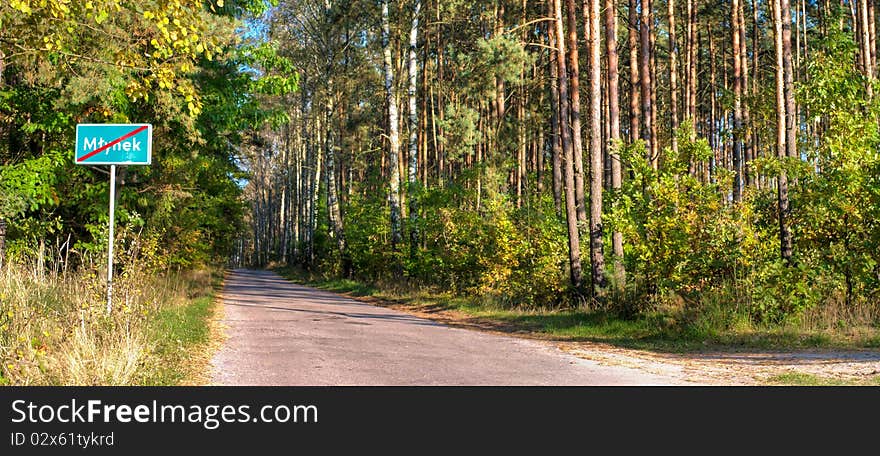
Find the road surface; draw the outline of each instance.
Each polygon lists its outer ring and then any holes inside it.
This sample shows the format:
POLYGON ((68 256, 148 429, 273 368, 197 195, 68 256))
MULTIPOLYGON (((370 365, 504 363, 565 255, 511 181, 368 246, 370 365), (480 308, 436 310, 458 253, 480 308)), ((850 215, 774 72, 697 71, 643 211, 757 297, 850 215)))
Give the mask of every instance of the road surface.
POLYGON ((291 283, 273 272, 260 270, 234 270, 227 276, 222 295, 222 319, 226 340, 212 359, 212 383, 222 385, 581 385, 662 385, 683 384, 682 380, 626 367, 604 365, 568 354, 548 343, 450 327, 388 308, 378 307, 324 291, 291 283))

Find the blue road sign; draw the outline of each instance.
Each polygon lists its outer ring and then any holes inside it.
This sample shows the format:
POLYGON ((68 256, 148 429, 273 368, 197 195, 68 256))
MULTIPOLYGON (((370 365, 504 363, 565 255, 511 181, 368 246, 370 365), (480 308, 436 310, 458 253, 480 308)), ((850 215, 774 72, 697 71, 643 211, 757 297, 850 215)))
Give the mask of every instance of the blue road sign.
POLYGON ((147 165, 151 164, 152 128, 151 124, 78 124, 76 130, 75 163, 85 165, 147 165))

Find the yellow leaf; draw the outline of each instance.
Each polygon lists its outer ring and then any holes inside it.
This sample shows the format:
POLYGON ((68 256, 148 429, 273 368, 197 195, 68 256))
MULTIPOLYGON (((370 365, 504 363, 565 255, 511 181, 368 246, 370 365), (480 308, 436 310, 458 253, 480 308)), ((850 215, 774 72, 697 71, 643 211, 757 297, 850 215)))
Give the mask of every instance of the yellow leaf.
POLYGON ((218 7, 223 8, 224 6, 224 0, 217 0, 217 5, 218 7))

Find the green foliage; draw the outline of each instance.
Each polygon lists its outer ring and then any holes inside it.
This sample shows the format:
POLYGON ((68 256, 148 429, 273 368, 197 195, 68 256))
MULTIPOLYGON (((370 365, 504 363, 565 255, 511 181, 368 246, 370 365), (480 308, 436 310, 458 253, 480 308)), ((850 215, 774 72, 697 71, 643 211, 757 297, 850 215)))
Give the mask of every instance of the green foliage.
POLYGON ((490 232, 494 236, 486 241, 496 243, 483 276, 483 285, 486 293, 496 294, 504 305, 525 308, 554 307, 569 304, 567 297, 568 288, 566 239, 567 233, 556 217, 549 196, 536 202, 539 210, 531 211, 527 210, 504 212, 498 215, 504 222, 490 232))
POLYGON ((108 192, 107 171, 73 165, 71 155, 75 123, 148 122, 154 124, 153 163, 148 167, 121 167, 118 171, 116 225, 120 243, 136 238, 155 247, 156 265, 187 266, 224 260, 242 228, 244 211, 238 179, 243 176, 236 159, 243 136, 278 117, 277 110, 260 101, 260 93, 285 94, 298 89, 298 78, 289 59, 279 56, 273 45, 241 45, 235 29, 240 13, 265 9, 269 3, 259 0, 204 2, 198 0, 148 1, 135 5, 111 0, 36 3, 24 1, 0 5, 5 40, 0 45, 6 57, 0 93, 0 118, 4 123, 4 136, 0 146, 0 218, 9 221, 8 252, 18 259, 41 254, 47 237, 70 238, 70 245, 81 255, 71 258, 75 263, 99 255, 106 249, 108 192), (260 74, 249 70, 257 64, 266 70, 260 74), (12 52, 9 46, 28 52, 12 52))
POLYGON ((371 280, 380 277, 387 276, 392 272, 390 268, 394 258, 387 241, 390 237, 389 210, 383 200, 354 197, 348 204, 346 214, 348 225, 346 231, 346 236, 351 256, 351 260, 355 271, 370 274, 366 277, 371 280))
POLYGON ((263 42, 255 44, 243 46, 238 49, 240 63, 252 67, 260 68, 262 76, 254 78, 252 85, 252 93, 279 96, 295 92, 298 88, 299 80, 299 75, 294 69, 294 64, 291 59, 280 54, 276 44, 269 42, 263 42))
POLYGON ((880 182, 877 177, 880 170, 880 129, 880 103, 868 96, 866 79, 849 64, 858 50, 850 35, 833 26, 821 43, 821 49, 807 65, 809 80, 798 93, 806 109, 827 125, 822 141, 805 149, 812 168, 802 179, 793 200, 798 246, 803 253, 803 261, 809 261, 812 268, 822 268, 835 279, 848 302, 854 295, 863 296, 878 288, 879 241, 877 220, 880 215, 880 182))
POLYGON ((721 320, 731 322, 744 312, 750 320, 764 324, 784 324, 820 306, 834 306, 841 300, 850 308, 865 307, 878 288, 878 193, 880 104, 866 94, 868 81, 850 64, 857 51, 850 35, 833 27, 821 40, 807 66, 809 76, 797 91, 803 109, 825 125, 820 141, 802 141, 800 150, 804 159, 763 157, 749 164, 765 176, 776 177, 783 168, 790 179, 790 198, 793 209, 789 222, 795 239, 795 257, 792 264, 784 264, 779 257, 776 189, 750 190, 742 203, 732 204, 729 199, 732 174, 717 167, 714 182, 705 182, 688 174, 688 163, 707 160, 713 154, 704 140, 691 140, 684 134, 690 127, 684 124, 679 132, 679 154, 676 158, 665 149, 657 171, 647 162, 641 142, 622 149, 622 156, 633 178, 626 180, 608 221, 623 232, 626 248, 626 265, 637 302, 667 305, 678 302, 711 315, 713 308, 731 308, 721 320))
POLYGON ((479 133, 477 127, 479 119, 479 113, 473 109, 465 105, 455 105, 451 104, 446 106, 445 117, 437 123, 444 133, 438 140, 445 146, 449 160, 461 161, 467 155, 472 155, 474 152, 474 148, 479 138, 479 133))
POLYGON ((633 178, 626 181, 610 219, 610 226, 619 228, 627 242, 625 254, 627 270, 634 272, 647 293, 662 295, 670 292, 694 298, 703 290, 722 279, 733 277, 739 269, 750 266, 761 259, 761 237, 750 222, 752 207, 747 203, 737 206, 725 204, 723 195, 730 186, 731 176, 719 172, 716 183, 706 183, 687 173, 688 160, 706 156, 711 153, 705 140, 690 141, 684 133, 688 128, 683 125, 679 136, 680 154, 676 158, 668 149, 663 151, 660 168, 656 171, 646 159, 643 142, 621 149, 621 158, 631 169, 633 178))
MULTIPOLYGON (((330 137, 336 142, 340 205, 352 268, 357 279, 448 290, 503 307, 546 308, 574 303, 568 281, 568 238, 561 207, 557 210, 551 196, 551 179, 550 80, 544 9, 535 2, 501 12, 501 4, 455 1, 428 6, 440 19, 420 30, 420 82, 416 94, 420 155, 426 176, 422 184, 404 187, 403 201, 418 201, 417 228, 418 238, 391 246, 388 201, 388 153, 386 105, 375 4, 357 2, 353 8, 336 8, 316 16, 306 2, 289 2, 278 8, 269 33, 280 49, 253 47, 240 61, 266 70, 267 79, 257 91, 288 115, 273 117, 273 133, 297 154, 293 164, 270 160, 268 177, 250 197, 264 207, 257 240, 269 263, 278 235, 270 225, 281 216, 279 184, 295 169, 315 169, 316 153, 330 137), (295 60, 302 74, 303 98, 283 96, 291 71, 280 55, 295 60), (525 153, 526 169, 543 173, 521 180, 520 154, 525 153), (326 112, 328 96, 335 111, 326 112), (506 109, 497 113, 502 98, 506 109)), ((607 275, 613 277, 612 232, 622 233, 627 287, 604 301, 605 310, 634 318, 656 314, 674 321, 660 326, 698 337, 714 337, 718 331, 805 322, 820 309, 846 309, 844 319, 878 322, 876 305, 880 283, 880 130, 880 108, 857 64, 857 49, 850 30, 838 30, 836 17, 805 25, 813 37, 797 90, 798 156, 777 159, 775 151, 777 107, 771 73, 761 70, 742 101, 748 107, 751 161, 744 165, 757 184, 747 188, 742 201, 733 202, 729 119, 735 100, 726 78, 717 78, 713 85, 700 84, 698 113, 707 114, 710 102, 718 109, 711 118, 685 119, 674 133, 679 149, 663 148, 657 164, 647 161, 643 143, 613 145, 622 152, 623 188, 604 192, 603 228, 607 275), (776 180, 784 170, 788 178, 794 253, 793 262, 782 262, 776 180), (695 136, 708 130, 719 140, 713 150, 706 139, 695 136)), ((314 243, 320 272, 331 276, 342 271, 340 255, 328 229, 325 175, 321 175, 314 243)), ((405 37, 409 27, 409 9, 392 7, 392 52, 398 103, 406 108, 405 37)), ((761 34, 749 47, 760 68, 772 68, 772 34, 761 34)), ((667 87, 660 83, 656 104, 661 145, 669 144, 667 87)), ((581 261, 585 273, 589 272, 587 227, 580 226, 581 261)), ((707 32, 730 39, 726 23, 713 21, 707 32)), ((286 197, 312 200, 314 189, 300 189, 286 197)), ((707 3, 700 15, 723 14, 725 7, 707 3)), ((410 133, 404 107, 401 137, 410 133)), ((719 74, 729 71, 730 61, 718 62, 719 74)), ((714 57, 701 52, 698 67, 714 57)), ((300 259, 314 272, 315 263, 301 255, 300 259)), ((408 150, 405 143, 400 149, 405 167, 408 150)), ((296 209, 302 231, 305 210, 296 209)), ((414 222, 404 214, 403 225, 414 222)))
POLYGON ((62 168, 67 156, 57 151, 53 151, 42 156, 29 159, 15 165, 0 168, 0 218, 14 218, 28 211, 36 211, 43 207, 57 206, 60 202, 55 187, 58 171, 62 168))
POLYGON ((354 197, 347 206, 347 235, 354 270, 367 280, 382 280, 394 273, 392 267, 397 259, 402 260, 407 281, 425 286, 433 286, 489 297, 504 306, 530 307, 555 306, 566 302, 567 277, 561 267, 566 264, 565 231, 553 212, 552 200, 535 201, 535 210, 517 210, 504 195, 499 193, 488 194, 481 212, 456 207, 453 202, 469 195, 463 188, 453 185, 445 189, 432 188, 425 191, 420 201, 422 211, 419 221, 419 230, 425 243, 411 255, 392 252, 388 246, 390 231, 387 206, 382 195, 371 198, 354 197))
POLYGON ((462 68, 461 77, 462 83, 466 85, 467 92, 477 97, 484 99, 490 96, 494 87, 496 78, 509 83, 519 81, 523 67, 530 65, 534 58, 532 54, 526 52, 521 42, 514 37, 502 34, 493 36, 487 39, 483 38, 477 40, 475 49, 469 54, 460 53, 456 55, 457 62, 462 68))

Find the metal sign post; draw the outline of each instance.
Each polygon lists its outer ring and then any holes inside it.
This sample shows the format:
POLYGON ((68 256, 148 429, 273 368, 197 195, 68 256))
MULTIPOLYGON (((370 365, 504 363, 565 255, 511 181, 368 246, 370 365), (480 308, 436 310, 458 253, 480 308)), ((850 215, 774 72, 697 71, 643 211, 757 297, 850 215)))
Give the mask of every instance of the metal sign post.
POLYGON ((76 130, 75 163, 85 165, 110 165, 109 214, 109 222, 107 288, 107 301, 106 310, 109 315, 112 309, 113 283, 113 261, 116 185, 116 165, 147 165, 151 164, 152 134, 152 124, 78 124, 76 130))
POLYGON ((114 224, 115 226, 115 196, 116 174, 116 166, 114 163, 110 170, 110 187, 109 210, 109 227, 108 250, 107 292, 107 304, 106 309, 108 314, 111 314, 112 303, 113 269, 114 224))

